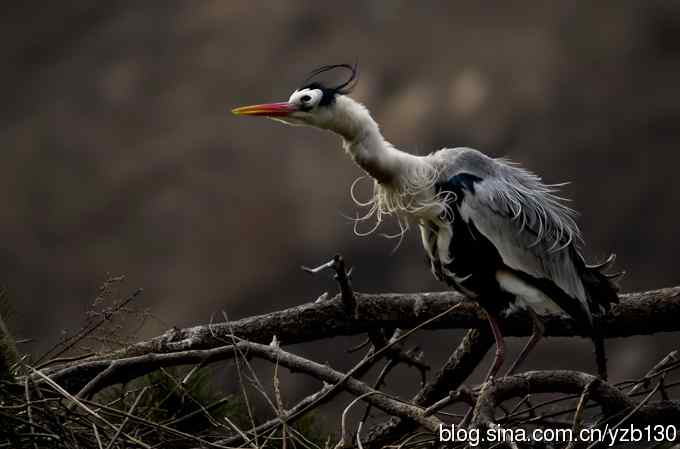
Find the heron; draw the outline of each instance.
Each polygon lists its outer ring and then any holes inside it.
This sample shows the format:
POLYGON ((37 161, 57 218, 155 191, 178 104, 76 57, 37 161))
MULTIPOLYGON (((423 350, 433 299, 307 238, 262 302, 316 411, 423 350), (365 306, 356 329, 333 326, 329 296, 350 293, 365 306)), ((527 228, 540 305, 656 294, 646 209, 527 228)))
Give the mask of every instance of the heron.
POLYGON ((323 66, 311 72, 301 87, 293 91, 287 101, 239 107, 231 111, 236 115, 265 117, 291 125, 304 125, 330 131, 340 136, 345 153, 374 181, 370 212, 365 217, 374 216, 378 225, 386 215, 396 215, 403 235, 411 222, 418 225, 424 249, 434 277, 478 303, 486 314, 495 342, 495 356, 485 379, 492 380, 504 363, 505 346, 499 318, 517 309, 525 309, 531 317, 534 330, 506 375, 513 373, 544 334, 543 317, 556 314, 570 316, 581 330, 592 337, 596 334, 596 318, 606 313, 618 299, 614 276, 603 272, 614 260, 613 255, 600 265, 587 265, 580 251, 582 236, 575 220, 576 213, 558 193, 563 184, 547 184, 537 175, 505 158, 493 158, 471 148, 444 148, 426 155, 416 155, 396 148, 384 138, 377 123, 364 105, 349 96, 358 79, 356 65, 338 64, 323 66), (319 80, 322 73, 341 70, 349 76, 341 83, 333 85, 319 80))

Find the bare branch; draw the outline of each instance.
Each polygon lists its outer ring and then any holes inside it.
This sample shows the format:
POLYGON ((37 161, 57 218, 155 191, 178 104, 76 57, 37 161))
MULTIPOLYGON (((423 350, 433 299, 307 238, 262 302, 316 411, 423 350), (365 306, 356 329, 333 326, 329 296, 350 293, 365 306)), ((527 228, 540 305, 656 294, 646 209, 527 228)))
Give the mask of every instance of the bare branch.
POLYGON ((622 391, 592 375, 574 371, 558 370, 556 371, 533 371, 502 378, 486 384, 480 392, 475 409, 471 425, 478 427, 484 427, 495 421, 495 408, 504 401, 514 397, 522 397, 527 394, 546 393, 556 393, 577 394, 582 392, 591 382, 589 398, 602 407, 605 417, 611 417, 630 409, 636 412, 626 418, 629 422, 662 424, 667 423, 677 423, 680 419, 680 401, 660 401, 640 407, 622 391), (660 410, 665 410, 665 416, 661 415, 660 410))
MULTIPOLYGON (((319 405, 339 391, 347 391, 391 416, 389 420, 370 430, 361 441, 367 449, 394 442, 420 426, 434 432, 441 421, 434 416, 442 408, 455 401, 474 403, 475 396, 460 387, 477 367, 491 346, 492 340, 484 314, 475 304, 454 293, 428 293, 375 295, 355 293, 345 284, 345 301, 340 294, 332 299, 241 320, 170 331, 161 336, 134 344, 123 350, 79 360, 65 358, 41 371, 40 379, 30 376, 34 380, 45 382, 44 375, 75 397, 68 397, 74 404, 89 403, 88 398, 107 386, 128 381, 158 369, 178 365, 204 365, 218 361, 232 359, 238 354, 246 359, 257 357, 333 384, 287 412, 278 406, 279 417, 253 430, 267 432, 319 405), (425 363, 395 345, 417 329, 470 328, 446 362, 410 402, 388 396, 358 380, 359 376, 381 356, 390 357, 394 363, 405 362, 423 369, 425 363), (353 335, 367 332, 376 348, 349 372, 344 373, 284 351, 280 346, 342 335, 353 335), (412 328, 404 334, 386 341, 384 333, 377 335, 375 329, 412 328), (354 312, 348 309, 348 290, 356 300, 354 312), (277 344, 268 345, 274 336, 277 344)), ((579 426, 588 399, 603 408, 604 419, 626 417, 627 422, 671 423, 680 421, 680 404, 662 395, 662 401, 639 403, 619 388, 587 374, 568 371, 531 372, 504 378, 483 386, 470 417, 474 426, 488 426, 505 421, 495 419, 495 410, 508 398, 544 392, 583 395, 572 426, 579 426)), ((622 295, 621 302, 606 316, 600 319, 602 336, 608 338, 680 330, 680 286, 647 292, 622 295)), ((520 312, 511 314, 501 324, 506 335, 527 336, 531 331, 531 318, 520 312)), ((545 319, 546 335, 574 336, 580 334, 571 319, 555 316, 545 319)), ((680 365, 667 357, 642 379, 627 384, 646 383, 680 365)), ((244 437, 251 438, 247 432, 217 443, 244 441, 244 437)), ((551 418, 549 414, 535 417, 540 420, 551 418)), ((660 383, 656 391, 665 392, 664 385, 660 383)))
MULTIPOLYGON (((429 325, 429 329, 453 329, 486 328, 488 324, 478 305, 453 292, 395 294, 364 294, 356 292, 354 296, 357 302, 356 317, 348 314, 339 294, 326 301, 310 303, 284 310, 225 323, 198 326, 182 329, 173 329, 158 337, 137 343, 106 357, 120 358, 150 353, 161 353, 194 349, 204 349, 223 345, 223 340, 228 338, 232 332, 241 338, 258 343, 269 343, 274 335, 285 345, 317 340, 320 334, 327 338, 338 336, 362 334, 379 327, 394 328, 410 328, 425 320, 442 312, 456 304, 461 304, 454 313, 429 325)), ((675 318, 680 315, 680 286, 662 289, 621 295, 621 304, 614 305, 610 313, 601 319, 602 336, 608 338, 676 331, 680 331, 680 321, 675 318)), ((505 336, 529 336, 532 331, 531 318, 526 314, 519 311, 510 315, 501 322, 505 336)), ((553 316, 545 318, 546 336, 574 336, 582 334, 569 317, 553 316)))
MULTIPOLYGON (((458 389, 462 384, 476 368, 490 348, 493 342, 493 338, 486 322, 482 329, 469 329, 458 346, 436 374, 434 379, 424 386, 414 398, 413 402, 420 406, 431 406, 439 401, 439 408, 427 409, 432 413, 450 402, 449 392, 458 389)), ((396 440, 407 433, 413 431, 417 426, 416 422, 394 418, 370 429, 365 443, 366 447, 381 447, 396 440)))

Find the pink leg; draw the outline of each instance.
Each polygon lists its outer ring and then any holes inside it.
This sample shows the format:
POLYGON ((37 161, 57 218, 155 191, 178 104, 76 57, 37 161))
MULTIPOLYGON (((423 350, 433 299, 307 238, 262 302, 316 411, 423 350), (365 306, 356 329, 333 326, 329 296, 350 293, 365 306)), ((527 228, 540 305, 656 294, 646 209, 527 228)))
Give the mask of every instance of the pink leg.
POLYGON ((492 381, 502 366, 504 361, 505 353, 505 346, 503 336, 496 317, 487 312, 487 316, 496 344, 496 350, 494 360, 487 374, 485 381, 492 381))

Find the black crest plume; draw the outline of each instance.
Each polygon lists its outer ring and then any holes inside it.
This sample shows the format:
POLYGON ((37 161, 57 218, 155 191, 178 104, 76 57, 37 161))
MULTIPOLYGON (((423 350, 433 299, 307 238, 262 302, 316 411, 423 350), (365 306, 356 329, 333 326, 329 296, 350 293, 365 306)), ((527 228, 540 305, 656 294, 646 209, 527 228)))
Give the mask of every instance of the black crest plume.
POLYGON ((358 76, 357 65, 343 64, 337 64, 335 65, 324 65, 310 72, 305 80, 303 84, 303 88, 318 89, 322 90, 323 94, 322 100, 320 104, 331 104, 336 94, 347 94, 355 87, 358 80, 358 76), (323 73, 337 69, 343 69, 350 72, 347 80, 335 86, 327 86, 318 81, 313 81, 316 77, 323 73))

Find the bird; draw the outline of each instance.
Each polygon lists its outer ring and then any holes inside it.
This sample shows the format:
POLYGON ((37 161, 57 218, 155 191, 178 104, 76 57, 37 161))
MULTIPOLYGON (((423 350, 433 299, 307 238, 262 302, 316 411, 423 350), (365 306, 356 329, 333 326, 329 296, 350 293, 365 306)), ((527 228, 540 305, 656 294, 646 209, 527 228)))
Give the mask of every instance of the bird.
MULTIPOLYGON (((443 148, 426 155, 417 155, 396 148, 384 138, 377 123, 367 108, 349 95, 358 81, 357 65, 335 64, 323 66, 311 71, 300 87, 293 91, 287 101, 239 107, 232 110, 235 115, 271 118, 289 125, 309 126, 333 132, 341 137, 342 146, 351 159, 373 180, 373 197, 365 204, 372 207, 365 217, 374 216, 377 226, 386 215, 394 215, 398 218, 402 234, 408 231, 410 223, 417 224, 430 268, 434 277, 479 304, 486 314, 495 342, 496 352, 485 379, 493 380, 504 363, 505 345, 499 319, 519 308, 529 312, 533 325, 532 334, 506 375, 513 373, 544 334, 544 316, 561 315, 571 317, 579 328, 596 342, 597 318, 607 313, 611 305, 618 302, 616 276, 603 271, 614 262, 614 254, 598 265, 587 265, 580 249, 583 239, 575 219, 577 214, 558 193, 563 184, 546 184, 536 174, 505 158, 492 158, 477 150, 465 147, 443 148), (319 79, 326 73, 348 73, 344 82, 333 85, 319 79)), ((598 367, 602 377, 606 377, 606 366, 598 367)))

